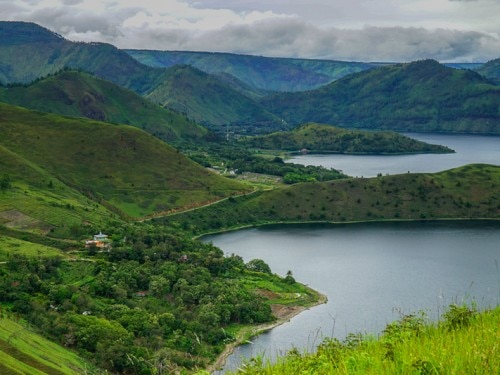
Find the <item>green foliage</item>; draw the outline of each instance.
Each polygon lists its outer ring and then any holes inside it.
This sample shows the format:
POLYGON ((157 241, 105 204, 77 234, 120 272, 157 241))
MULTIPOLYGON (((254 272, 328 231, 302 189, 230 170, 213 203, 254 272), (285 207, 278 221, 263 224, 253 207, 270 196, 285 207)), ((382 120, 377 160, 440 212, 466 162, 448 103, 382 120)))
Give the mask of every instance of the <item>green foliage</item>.
POLYGON ((225 257, 219 248, 183 237, 175 227, 156 226, 148 224, 116 225, 103 229, 113 239, 111 252, 98 252, 90 258, 68 260, 64 257, 39 256, 25 252, 29 257, 15 252, 7 254, 5 265, 0 266, 0 307, 19 314, 51 339, 92 359, 97 366, 118 373, 151 373, 154 365, 160 362, 167 366, 192 369, 206 366, 218 356, 228 342, 234 341, 240 326, 274 321, 269 303, 312 303, 317 296, 299 284, 288 285, 284 279, 272 274, 267 264, 258 260, 244 264, 242 258, 234 255, 225 257), (266 297, 269 293, 282 298, 270 300, 266 297))

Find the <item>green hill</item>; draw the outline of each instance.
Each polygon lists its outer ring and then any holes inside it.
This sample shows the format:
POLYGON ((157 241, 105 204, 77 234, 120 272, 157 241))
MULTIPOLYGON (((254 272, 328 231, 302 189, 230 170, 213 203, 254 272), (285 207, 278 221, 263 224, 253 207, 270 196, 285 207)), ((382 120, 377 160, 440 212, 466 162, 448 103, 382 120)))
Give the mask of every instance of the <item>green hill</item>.
POLYGON ((255 225, 269 223, 306 222, 310 221, 343 222, 389 220, 404 220, 482 218, 500 219, 500 167, 488 165, 470 165, 434 174, 409 174, 382 176, 375 178, 359 178, 338 180, 326 182, 301 183, 286 187, 263 192, 257 195, 233 199, 202 209, 161 219, 166 222, 173 221, 183 222, 190 225, 197 233, 201 233, 247 225, 255 225))
POLYGON ((211 74, 219 74, 224 73, 235 77, 253 88, 270 91, 302 91, 316 88, 340 78, 348 74, 374 68, 375 64, 356 62, 349 62, 325 60, 317 60, 286 58, 275 58, 237 54, 181 51, 124 50, 141 63, 154 67, 168 67, 186 64, 211 74))
POLYGON ((356 154, 358 153, 369 154, 414 153, 445 153, 453 151, 446 147, 437 145, 432 145, 392 132, 373 132, 354 130, 348 130, 327 125, 313 124, 305 124, 291 131, 273 133, 266 135, 242 138, 240 142, 250 148, 292 151, 296 152, 305 149, 311 153, 322 152, 356 154))
POLYGON ((130 90, 124 89, 114 84, 92 76, 88 74, 74 71, 64 71, 40 80, 28 86, 16 86, 0 88, 0 101, 33 109, 46 112, 51 112, 74 117, 86 117, 91 119, 115 123, 128 124, 141 128, 170 143, 183 140, 200 138, 207 133, 206 129, 188 120, 184 117, 162 108, 144 99, 130 90))
POLYGON ((486 63, 477 69, 476 70, 479 74, 485 77, 495 84, 500 85, 500 58, 496 58, 498 59, 491 60, 486 63))
POLYGON ((270 127, 274 129, 282 127, 282 123, 278 118, 267 111, 260 105, 251 99, 230 87, 214 77, 197 69, 184 65, 169 68, 163 78, 163 82, 145 97, 152 101, 185 114, 192 120, 216 129, 225 124, 232 124, 240 133, 246 130, 257 131, 263 131, 270 127))
MULTIPOLYGON (((50 184, 49 175, 55 180, 82 193, 113 210, 132 217, 139 217, 162 211, 194 206, 240 192, 246 189, 234 181, 226 179, 208 171, 163 142, 139 129, 128 126, 116 125, 83 119, 67 118, 56 115, 32 111, 0 103, 0 144, 14 159, 21 160, 25 163, 22 167, 29 173, 42 173, 46 176, 40 183, 50 184)), ((12 167, 11 172, 18 174, 17 167, 12 167)))
POLYGON ((446 67, 433 60, 427 60, 410 63, 387 66, 351 75, 314 91, 276 95, 265 98, 262 102, 267 109, 292 124, 298 124, 306 122, 317 122, 352 128, 383 129, 401 131, 500 134, 500 89, 478 74, 469 70, 459 70, 446 67))

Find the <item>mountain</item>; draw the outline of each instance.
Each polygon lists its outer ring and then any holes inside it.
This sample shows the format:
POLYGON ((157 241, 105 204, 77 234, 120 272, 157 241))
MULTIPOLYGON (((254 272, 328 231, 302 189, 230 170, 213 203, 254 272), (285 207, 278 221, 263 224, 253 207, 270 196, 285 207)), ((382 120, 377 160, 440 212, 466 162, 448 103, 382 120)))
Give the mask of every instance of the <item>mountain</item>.
POLYGON ((195 68, 185 65, 177 65, 166 70, 162 83, 145 96, 152 101, 185 114, 192 120, 211 127, 220 129, 221 125, 231 124, 241 132, 250 131, 255 132, 264 131, 269 128, 276 129, 283 128, 282 121, 268 111, 258 103, 230 87, 214 77, 195 68))
POLYGON ((487 78, 492 82, 498 85, 500 85, 500 58, 492 60, 491 60, 486 63, 477 69, 476 70, 479 74, 487 78))
POLYGON ((71 42, 52 32, 34 23, 20 22, 0 22, 0 80, 3 84, 16 83, 29 83, 36 79, 55 73, 65 68, 81 69, 93 73, 99 77, 142 94, 153 87, 163 73, 163 69, 155 69, 141 64, 126 53, 111 45, 103 43, 91 43, 71 42))
MULTIPOLYGON (((21 195, 25 184, 47 186, 55 192, 70 188, 90 199, 85 208, 92 210, 96 202, 123 217, 142 217, 157 212, 192 207, 247 190, 247 188, 232 180, 221 177, 203 168, 160 140, 141 130, 130 126, 110 124, 91 120, 62 117, 58 115, 37 112, 0 103, 0 144, 5 155, 9 155, 9 160, 1 170, 9 176, 10 184, 20 188, 21 195), (27 178, 22 175, 28 174, 33 177, 27 178)), ((39 211, 38 216, 45 214, 39 211)))
POLYGON ((433 145, 418 141, 395 132, 380 132, 353 130, 349 130, 328 125, 309 123, 289 131, 257 136, 241 138, 240 142, 248 147, 262 149, 297 151, 305 149, 310 153, 335 153, 358 154, 430 153, 448 153, 454 151, 444 146, 433 145))
POLYGON ((183 140, 202 138, 207 132, 205 129, 193 122, 189 121, 183 116, 162 108, 143 98, 134 92, 85 73, 74 71, 64 71, 34 82, 26 87, 22 85, 0 88, 0 101, 41 111, 76 117, 86 117, 91 119, 115 123, 128 124, 139 127, 156 136, 170 143, 177 143, 183 140))
POLYGON ((231 75, 253 88, 269 91, 278 91, 282 92, 303 91, 317 88, 349 74, 373 68, 378 64, 355 62, 349 62, 326 60, 316 60, 289 58, 275 58, 227 53, 176 51, 125 50, 129 54, 140 62, 153 67, 168 67, 185 64, 190 65, 205 72, 216 75, 223 73, 231 75))
POLYGON ((264 98, 261 102, 269 111, 281 117, 292 125, 307 122, 319 122, 350 128, 385 129, 398 131, 500 134, 500 88, 491 84, 488 80, 469 70, 459 70, 446 67, 433 60, 425 60, 416 62, 386 66, 351 75, 316 90, 300 93, 279 94, 264 98))

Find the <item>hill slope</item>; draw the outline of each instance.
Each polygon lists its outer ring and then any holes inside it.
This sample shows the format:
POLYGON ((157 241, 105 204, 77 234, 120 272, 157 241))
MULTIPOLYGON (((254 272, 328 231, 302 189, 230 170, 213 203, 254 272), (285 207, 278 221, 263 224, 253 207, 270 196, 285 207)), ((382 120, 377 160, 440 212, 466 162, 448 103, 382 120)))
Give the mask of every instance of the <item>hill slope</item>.
POLYGON ((43 169, 68 186, 76 188, 94 199, 133 217, 138 217, 161 211, 194 205, 213 200, 245 190, 240 184, 211 173, 163 142, 140 130, 132 127, 115 125, 90 120, 69 118, 32 111, 0 103, 0 144, 14 154, 43 169))
POLYGON ((453 151, 446 147, 437 145, 431 145, 424 142, 418 141, 394 132, 373 132, 354 130, 348 130, 327 125, 313 124, 306 124, 287 132, 279 132, 266 135, 242 138, 240 142, 249 147, 263 149, 297 151, 305 149, 309 152, 355 153, 380 154, 403 153, 445 153, 453 151))
POLYGON ((285 58, 275 58, 225 53, 218 53, 179 51, 124 50, 140 62, 153 67, 168 67, 186 64, 211 74, 229 74, 233 76, 254 88, 270 91, 302 91, 316 88, 340 78, 348 74, 374 68, 375 64, 356 62, 348 62, 325 60, 316 60, 285 58))
POLYGON ((159 107, 129 90, 124 89, 110 82, 93 77, 88 74, 74 71, 65 71, 35 82, 28 86, 17 86, 6 88, 0 88, 0 101, 46 112, 51 112, 74 117, 85 117, 96 120, 116 123, 129 124, 143 129, 168 142, 178 142, 183 139, 200 138, 206 134, 207 130, 192 122, 188 121, 185 117, 159 107))
POLYGON ((275 129, 281 127, 281 121, 253 100, 233 89, 219 80, 197 69, 184 65, 173 67, 167 70, 162 82, 151 92, 146 97, 152 101, 186 114, 189 118, 202 124, 217 127, 226 124, 232 124, 240 130, 248 129, 262 131, 269 127, 275 129))
POLYGON ((493 85, 475 72, 448 68, 431 59, 417 62, 383 67, 351 75, 314 91, 276 95, 266 98, 262 102, 267 109, 293 124, 297 124, 311 121, 353 128, 384 129, 402 131, 427 132, 443 132, 500 134, 500 88, 493 85))
POLYGON ((301 183, 251 196, 234 199, 220 204, 162 219, 165 223, 170 220, 186 222, 199 233, 203 233, 246 225, 316 221, 342 222, 389 220, 408 220, 466 218, 500 218, 500 167, 488 165, 470 165, 434 174, 407 174, 386 176, 374 178, 359 178, 326 182, 301 183))

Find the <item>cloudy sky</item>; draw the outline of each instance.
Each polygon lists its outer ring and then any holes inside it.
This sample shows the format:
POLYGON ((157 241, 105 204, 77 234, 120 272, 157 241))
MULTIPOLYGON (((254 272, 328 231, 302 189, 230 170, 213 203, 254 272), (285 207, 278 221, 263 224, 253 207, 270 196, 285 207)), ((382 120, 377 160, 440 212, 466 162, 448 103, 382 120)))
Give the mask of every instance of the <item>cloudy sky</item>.
POLYGON ((98 41, 111 43, 121 48, 231 52, 266 56, 316 58, 365 61, 408 61, 425 58, 434 58, 443 62, 458 61, 462 62, 483 61, 500 57, 500 0, 201 0, 0 0, 0 20, 33 21, 61 34, 68 39, 76 41, 98 41))

